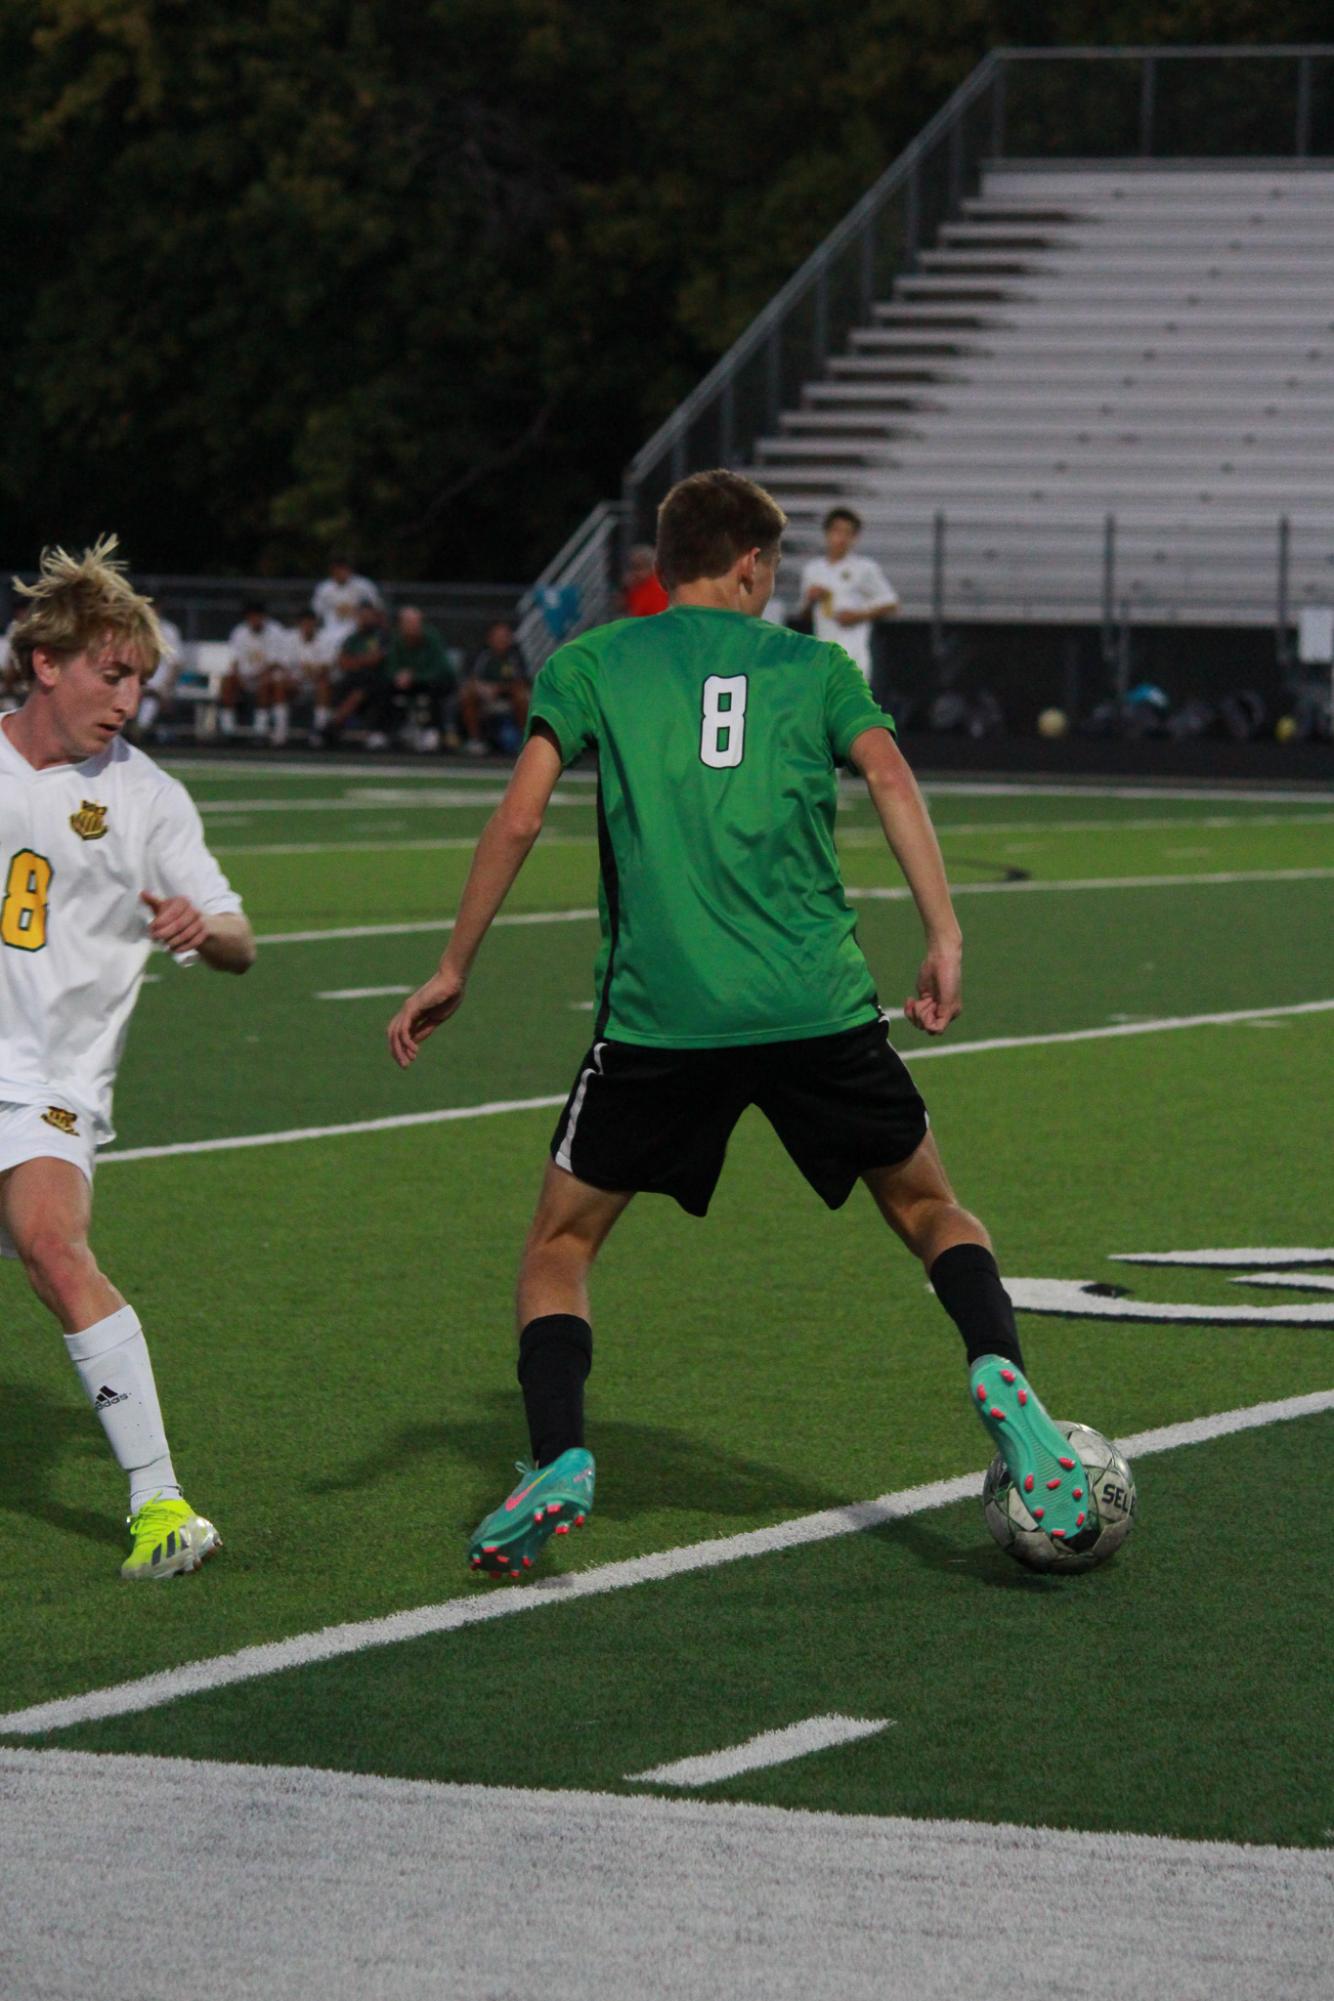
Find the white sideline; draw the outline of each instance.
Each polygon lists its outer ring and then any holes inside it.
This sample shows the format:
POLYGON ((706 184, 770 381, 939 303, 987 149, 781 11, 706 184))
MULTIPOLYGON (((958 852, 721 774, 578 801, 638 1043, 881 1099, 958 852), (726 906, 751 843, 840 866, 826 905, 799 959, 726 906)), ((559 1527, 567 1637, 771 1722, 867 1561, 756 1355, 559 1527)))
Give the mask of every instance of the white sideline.
POLYGON ((694 1789, 723 1781, 750 1771, 767 1768, 880 1733, 890 1727, 892 1720, 871 1720, 824 1713, 795 1724, 757 1734, 739 1744, 715 1752, 688 1757, 626 1776, 626 1783, 667 1785, 694 1789))
MULTIPOLYGON (((368 1620, 347 1623, 197 1661, 78 1696, 63 1698, 0 1715, 0 1733, 27 1736, 151 1709, 177 1699, 358 1652, 530 1612, 854 1534, 978 1495, 983 1474, 970 1473, 789 1520, 765 1528, 700 1542, 523 1585, 485 1586, 477 1593, 368 1620)), ((1334 1409, 1333 1389, 1219 1413, 1132 1435, 1118 1442, 1130 1459, 1334 1409)))
MULTIPOLYGON (((1334 867, 1051 880, 1035 879, 952 884, 951 892, 955 897, 982 894, 1049 893, 1207 886, 1227 886, 1334 879, 1334 867)), ((269 946, 400 935, 444 933, 451 929, 447 919, 438 919, 257 934, 259 946, 269 946)), ((599 914, 595 908, 580 907, 563 910, 502 914, 493 920, 493 927, 593 921, 599 914)), ((906 885, 846 887, 850 899, 883 902, 910 901, 911 893, 906 885)))
MULTIPOLYGON (((566 1091, 555 1094, 403 1114, 328 1125, 112 1150, 98 1156, 98 1166, 143 1160, 284 1144, 494 1116, 514 1112, 555 1108, 565 1103, 566 1091)), ((1043 1047, 1214 1026, 1223 1026, 1334 1011, 1334 998, 1300 1003, 1125 1023, 1030 1036, 999 1037, 899 1051, 907 1063, 1000 1051, 1043 1047)))
POLYGON ((469 1785, 317 1769, 23 1748, 0 1751, 0 1906, 8 1995, 67 2001, 134 1995, 141 2001, 435 2001, 547 1995, 554 2001, 960 2001, 960 1996, 1007 1995, 1045 2001, 1102 1986, 1147 2001, 1329 2001, 1328 1910, 1334 1858, 1323 1850, 1045 1827, 819 1812, 691 1797, 469 1785), (160 1883, 165 1875, 190 1894, 126 1896, 126 1886, 160 1883))

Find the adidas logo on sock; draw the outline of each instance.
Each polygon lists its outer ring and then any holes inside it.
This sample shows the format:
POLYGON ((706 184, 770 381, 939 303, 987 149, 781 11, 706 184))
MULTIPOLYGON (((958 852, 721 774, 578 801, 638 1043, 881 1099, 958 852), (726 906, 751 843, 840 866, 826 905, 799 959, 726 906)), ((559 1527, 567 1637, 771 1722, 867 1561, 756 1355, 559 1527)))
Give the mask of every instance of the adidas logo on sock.
POLYGON ((109 1386, 103 1385, 98 1392, 94 1400, 94 1408, 100 1410, 108 1408, 128 1399, 128 1393, 117 1393, 109 1386))

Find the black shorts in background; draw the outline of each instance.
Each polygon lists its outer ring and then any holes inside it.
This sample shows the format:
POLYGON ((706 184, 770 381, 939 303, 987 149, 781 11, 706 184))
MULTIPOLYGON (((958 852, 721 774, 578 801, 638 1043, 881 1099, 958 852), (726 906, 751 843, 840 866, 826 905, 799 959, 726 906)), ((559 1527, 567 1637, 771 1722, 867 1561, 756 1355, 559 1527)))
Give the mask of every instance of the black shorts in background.
POLYGON ((586 1056, 553 1135, 551 1154, 557 1165, 594 1187, 614 1192, 668 1193, 690 1214, 705 1215, 724 1163, 728 1140, 742 1112, 754 1103, 766 1116, 801 1173, 831 1209, 842 1206, 862 1173, 906 1160, 928 1131, 927 1112, 903 1062, 890 1045, 885 1020, 881 1018, 838 1034, 800 1040, 712 1049, 663 1049, 609 1040, 596 1042, 586 1056))

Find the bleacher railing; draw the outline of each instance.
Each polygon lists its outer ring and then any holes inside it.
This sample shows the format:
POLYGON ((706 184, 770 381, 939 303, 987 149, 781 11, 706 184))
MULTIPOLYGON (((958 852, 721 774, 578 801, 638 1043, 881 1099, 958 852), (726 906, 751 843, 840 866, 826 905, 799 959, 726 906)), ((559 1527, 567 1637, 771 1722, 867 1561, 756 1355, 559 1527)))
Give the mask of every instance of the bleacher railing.
POLYGON ((1325 159, 1334 153, 1334 44, 1269 47, 1005 48, 988 55, 645 444, 625 472, 617 541, 605 503, 581 528, 539 580, 550 591, 581 578, 604 605, 612 601, 614 564, 629 542, 652 539, 656 506, 676 479, 704 466, 747 463, 756 445, 869 314, 873 302, 889 298, 896 278, 912 269, 919 249, 977 188, 983 163, 1012 159, 1325 159))

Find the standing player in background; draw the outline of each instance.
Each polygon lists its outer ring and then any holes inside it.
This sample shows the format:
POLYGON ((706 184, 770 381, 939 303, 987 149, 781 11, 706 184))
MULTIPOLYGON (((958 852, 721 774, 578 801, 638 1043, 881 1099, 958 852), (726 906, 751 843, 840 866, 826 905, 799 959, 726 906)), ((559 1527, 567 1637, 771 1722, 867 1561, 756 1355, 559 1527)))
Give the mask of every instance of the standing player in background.
POLYGON ((845 650, 761 620, 776 574, 785 515, 761 487, 724 470, 683 479, 660 508, 656 564, 673 601, 659 617, 595 628, 558 650, 535 685, 528 737, 504 799, 482 835, 439 972, 406 1002, 389 1027, 390 1052, 403 1067, 461 1003, 476 952, 536 838, 561 769, 585 750, 598 754, 602 940, 595 1035, 559 1122, 518 1281, 519 1369, 534 1458, 516 1488, 472 1536, 472 1567, 507 1576, 529 1566, 549 1535, 582 1522, 593 1502, 594 1463, 584 1446, 583 1391, 592 1356, 587 1275, 602 1244, 636 1191, 670 1193, 690 1214, 705 1215, 736 1119, 757 1104, 816 1193, 837 1209, 862 1178, 884 1217, 920 1261, 965 1341, 974 1405, 1026 1494, 1040 1481, 1044 1529, 1076 1546, 1088 1510, 1067 1445, 1024 1380, 1015 1318, 983 1225, 956 1202, 913 1081, 891 1046, 842 883, 834 841, 838 765, 848 760, 864 777, 888 843, 910 885, 925 933, 925 953, 905 1015, 927 1034, 940 1035, 961 1011, 961 940, 934 831, 892 729, 845 650))
POLYGON ((168 1447, 145 1338, 137 1315, 99 1268, 88 1243, 95 1147, 110 1141, 113 1082, 147 958, 155 943, 187 963, 196 955, 218 971, 245 972, 256 956, 253 935, 237 898, 205 846, 199 815, 183 787, 122 738, 163 647, 151 602, 132 591, 108 537, 77 560, 58 549, 44 554, 37 584, 14 586, 28 601, 11 643, 29 690, 20 709, 0 724, 0 1254, 21 1259, 35 1293, 62 1324, 68 1352, 129 1484, 131 1551, 121 1575, 153 1580, 195 1569, 218 1545, 217 1531, 184 1500, 168 1447))
POLYGON ((861 518, 848 508, 831 509, 824 519, 825 555, 807 561, 802 571, 801 598, 803 610, 813 610, 814 634, 817 639, 843 645, 869 684, 872 678, 872 635, 875 623, 898 614, 900 600, 880 566, 854 549, 862 528, 861 518))
POLYGON ((356 573, 346 555, 334 555, 330 560, 328 574, 312 593, 312 606, 328 636, 331 657, 337 653, 356 627, 358 607, 369 602, 383 612, 383 602, 377 586, 369 579, 356 573))

